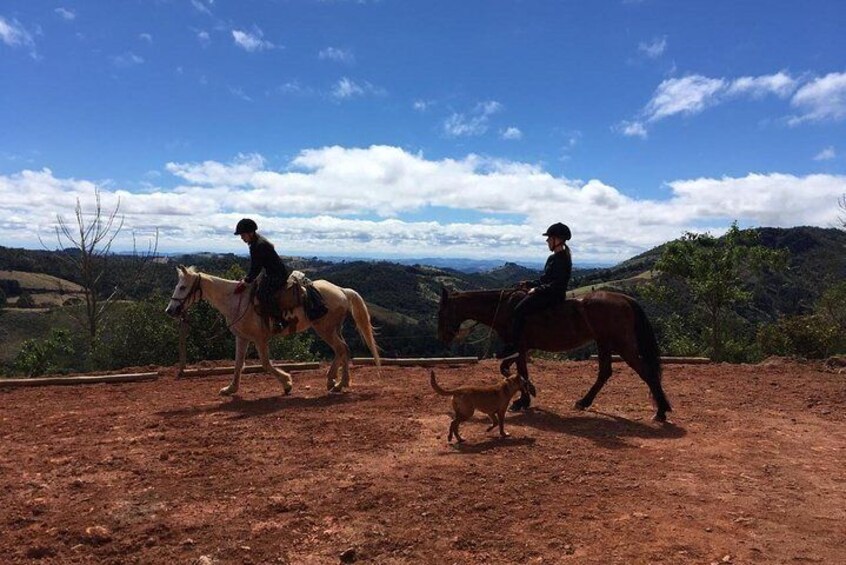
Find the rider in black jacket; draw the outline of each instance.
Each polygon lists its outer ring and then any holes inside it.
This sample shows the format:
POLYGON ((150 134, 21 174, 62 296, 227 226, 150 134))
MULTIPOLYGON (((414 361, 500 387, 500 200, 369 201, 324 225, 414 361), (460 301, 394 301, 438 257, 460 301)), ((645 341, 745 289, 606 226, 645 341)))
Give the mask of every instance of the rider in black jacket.
POLYGON ((259 279, 259 286, 256 293, 265 312, 269 313, 276 325, 280 328, 284 328, 285 324, 278 302, 273 298, 276 291, 286 286, 289 274, 289 270, 282 261, 271 242, 257 232, 257 224, 248 217, 239 221, 235 230, 235 235, 240 235, 242 240, 249 245, 250 255, 250 271, 236 289, 236 293, 243 291, 245 285, 253 283, 263 270, 265 275, 259 279))
POLYGON ((548 249, 553 252, 549 257, 546 262, 543 274, 540 279, 532 281, 524 281, 518 286, 528 290, 527 294, 516 306, 512 316, 511 333, 511 342, 506 345, 499 357, 504 360, 514 359, 519 356, 518 346, 521 340, 527 316, 546 310, 565 300, 572 269, 571 251, 565 242, 571 238, 570 228, 560 222, 551 225, 543 235, 547 237, 548 249))

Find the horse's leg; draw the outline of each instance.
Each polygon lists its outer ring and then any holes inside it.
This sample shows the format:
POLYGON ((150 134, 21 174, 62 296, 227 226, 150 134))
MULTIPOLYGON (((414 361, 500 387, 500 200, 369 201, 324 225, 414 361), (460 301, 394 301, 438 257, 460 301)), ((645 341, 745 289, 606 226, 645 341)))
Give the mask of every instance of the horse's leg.
POLYGON ((283 386, 284 394, 287 395, 291 393, 292 387, 292 379, 290 373, 277 368, 272 365, 269 355, 269 345, 267 340, 256 343, 256 348, 262 365, 265 372, 272 374, 283 386))
POLYGON ((234 374, 233 379, 230 384, 219 391, 221 395, 227 396, 235 394, 239 389, 241 373, 243 368, 248 347, 250 342, 248 338, 240 336, 236 336, 236 348, 234 374))
POLYGON ((671 410, 670 406, 662 387, 659 375, 653 374, 644 367, 636 348, 632 347, 625 347, 620 350, 620 354, 623 359, 640 377, 647 385, 653 398, 656 409, 656 413, 652 420, 660 422, 666 422, 666 412, 671 410))
POLYGON ((579 410, 585 410, 592 404, 596 396, 611 376, 612 374, 612 365, 611 361, 612 357, 611 349, 609 344, 597 342, 598 350, 598 375, 594 384, 583 398, 575 403, 575 408, 579 410))
POLYGON ((340 388, 348 388, 350 385, 350 365, 351 359, 350 350, 339 329, 338 334, 340 340, 343 346, 343 359, 341 362, 341 377, 340 388))
MULTIPOLYGON (((333 327, 329 328, 319 324, 312 326, 318 334, 333 350, 334 357, 327 373, 327 391, 340 392, 342 386, 337 377, 338 370, 342 363, 347 362, 344 353, 349 351, 340 335, 340 328, 333 327)), ((347 375, 347 381, 349 380, 347 375)))
POLYGON ((510 408, 512 412, 528 409, 531 405, 531 395, 535 394, 535 388, 529 379, 528 375, 527 360, 527 351, 521 351, 520 355, 516 360, 518 374, 524 382, 526 386, 521 389, 521 396, 513 402, 510 408))

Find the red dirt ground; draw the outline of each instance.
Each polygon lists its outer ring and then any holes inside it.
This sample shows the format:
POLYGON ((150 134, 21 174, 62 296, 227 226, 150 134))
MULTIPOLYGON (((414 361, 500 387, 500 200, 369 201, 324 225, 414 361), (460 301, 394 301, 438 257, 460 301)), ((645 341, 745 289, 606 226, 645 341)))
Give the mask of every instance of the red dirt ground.
MULTIPOLYGON (((467 443, 459 449, 446 445, 449 399, 433 394, 424 368, 353 368, 353 391, 327 397, 323 370, 295 374, 294 395, 282 398, 278 383, 266 375, 245 375, 239 399, 217 397, 227 377, 175 379, 170 369, 157 382, 0 390, 0 477, 0 563, 341 563, 707 563, 846 563, 846 375, 826 371, 822 365, 777 361, 756 365, 665 366, 665 387, 675 409, 669 425, 654 424, 646 387, 627 369, 615 364, 615 374, 590 411, 578 412, 570 408, 594 380, 596 363, 537 361, 530 366, 539 391, 534 412, 507 416, 508 439, 500 440, 479 416, 461 427, 467 443)), ((492 382, 497 372, 492 361, 437 370, 442 385, 492 382)))

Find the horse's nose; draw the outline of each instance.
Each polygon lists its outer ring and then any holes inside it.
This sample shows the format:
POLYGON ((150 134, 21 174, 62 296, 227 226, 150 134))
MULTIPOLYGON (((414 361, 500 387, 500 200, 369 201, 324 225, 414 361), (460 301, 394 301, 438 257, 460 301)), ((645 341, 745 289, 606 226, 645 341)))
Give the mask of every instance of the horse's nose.
POLYGON ((169 304, 165 311, 167 315, 174 316, 176 313, 176 308, 170 305, 169 304))

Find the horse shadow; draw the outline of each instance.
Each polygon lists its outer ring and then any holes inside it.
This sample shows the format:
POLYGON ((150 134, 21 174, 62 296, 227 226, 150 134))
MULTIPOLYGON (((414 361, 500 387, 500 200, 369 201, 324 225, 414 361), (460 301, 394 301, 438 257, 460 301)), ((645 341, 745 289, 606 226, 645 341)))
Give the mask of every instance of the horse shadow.
POLYGON ((317 409, 369 400, 375 397, 377 393, 369 392, 345 392, 312 397, 290 396, 279 395, 252 399, 245 399, 238 395, 231 396, 228 401, 222 403, 199 407, 189 407, 157 412, 157 415, 167 418, 188 417, 203 414, 230 413, 232 419, 241 419, 265 416, 284 410, 296 409, 300 408, 317 409))
POLYGON ((530 411, 511 416, 508 420, 508 426, 527 427, 584 438, 592 441, 599 446, 610 449, 632 448, 637 446, 627 442, 625 438, 660 439, 680 439, 688 433, 684 428, 672 423, 645 423, 612 414, 594 410, 574 416, 564 416, 542 408, 532 408, 530 411))

